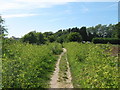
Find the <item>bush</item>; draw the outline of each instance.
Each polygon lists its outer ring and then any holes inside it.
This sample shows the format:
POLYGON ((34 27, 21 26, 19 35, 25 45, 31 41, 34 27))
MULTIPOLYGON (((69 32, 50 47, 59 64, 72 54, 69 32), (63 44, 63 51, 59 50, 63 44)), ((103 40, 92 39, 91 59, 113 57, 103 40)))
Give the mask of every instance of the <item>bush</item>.
POLYGON ((118 80, 119 74, 118 72, 119 68, 118 66, 117 68, 118 61, 118 57, 116 56, 111 56, 111 53, 109 52, 105 52, 105 51, 110 49, 111 45, 112 44, 95 44, 89 43, 91 44, 86 43, 84 44, 75 42, 71 42, 69 43, 65 43, 64 46, 67 50, 67 55, 70 66, 70 68, 72 76, 72 81, 75 89, 76 88, 118 88, 119 82, 119 78, 118 80))
POLYGON ((120 39, 116 38, 94 38, 93 37, 92 42, 96 44, 97 43, 108 44, 106 43, 116 44, 120 44, 120 39))
POLYGON ((55 63, 57 60, 57 56, 55 54, 59 54, 62 49, 61 44, 55 43, 51 43, 47 45, 34 45, 26 43, 14 42, 16 43, 12 43, 4 44, 2 63, 2 82, 3 88, 48 88, 49 86, 50 77, 53 72, 55 67, 55 63), (56 50, 54 54, 53 52, 53 50, 54 46, 56 50))

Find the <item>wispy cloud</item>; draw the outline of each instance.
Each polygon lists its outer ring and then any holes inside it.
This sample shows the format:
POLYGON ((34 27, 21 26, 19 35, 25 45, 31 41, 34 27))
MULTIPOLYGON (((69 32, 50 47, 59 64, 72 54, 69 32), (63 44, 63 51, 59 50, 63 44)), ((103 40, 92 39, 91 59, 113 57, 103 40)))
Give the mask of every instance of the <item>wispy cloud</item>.
POLYGON ((116 2, 119 0, 0 0, 0 12, 3 11, 9 10, 13 9, 11 10, 16 9, 29 9, 40 8, 44 8, 51 7, 55 5, 59 5, 68 3, 69 2, 116 2))
POLYGON ((66 4, 66 2, 49 2, 51 1, 47 2, 48 1, 44 2, 42 1, 44 0, 40 1, 42 0, 7 0, 3 1, 5 0, 0 0, 0 5, 1 3, 0 8, 0 12, 1 12, 9 10, 17 10, 15 9, 20 10, 24 9, 25 10, 39 8, 48 8, 53 6, 56 5, 66 4))
POLYGON ((12 14, 10 15, 2 15, 3 18, 10 18, 21 17, 25 17, 32 16, 36 16, 40 14, 12 14))
MULTIPOLYGON (((0 0, 0 15, 1 13, 3 18, 7 18, 22 17, 35 16, 39 14, 23 14, 23 11, 22 13, 18 13, 15 11, 21 11, 25 10, 27 11, 32 9, 43 8, 49 8, 56 5, 60 5, 67 4, 69 2, 96 2, 101 1, 99 2, 106 1, 112 1, 110 2, 115 1, 119 1, 117 0, 0 0), (8 11, 10 12, 8 13, 10 13, 12 9, 13 12, 11 13, 15 13, 17 14, 6 14, 8 11), (3 14, 3 12, 4 12, 6 15, 3 14)), ((87 13, 89 10, 90 9, 84 6, 82 6, 81 9, 82 13, 87 13)), ((72 12, 72 10, 68 8, 68 9, 65 10, 64 13, 69 14, 73 13, 72 12)), ((115 4, 108 7, 109 8, 115 6, 115 4)))

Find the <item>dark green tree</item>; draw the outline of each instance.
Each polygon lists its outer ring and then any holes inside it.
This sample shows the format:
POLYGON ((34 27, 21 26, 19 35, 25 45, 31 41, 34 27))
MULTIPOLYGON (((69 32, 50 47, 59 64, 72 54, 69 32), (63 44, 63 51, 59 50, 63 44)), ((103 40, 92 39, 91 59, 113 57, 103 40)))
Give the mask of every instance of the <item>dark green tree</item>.
POLYGON ((86 27, 82 27, 79 31, 80 35, 82 36, 82 40, 85 41, 89 40, 88 39, 88 36, 86 31, 86 27))
POLYGON ((55 39, 54 35, 52 35, 48 37, 49 42, 54 42, 55 40, 55 39))
POLYGON ((119 23, 115 25, 116 29, 116 38, 119 38, 120 40, 120 21, 119 23))
POLYGON ((4 25, 3 26, 4 22, 4 21, 0 15, 0 37, 5 36, 5 33, 9 33, 8 32, 4 25))
POLYGON ((49 36, 53 35, 53 32, 45 32, 43 33, 44 37, 48 38, 49 36))
POLYGON ((76 32, 73 32, 69 34, 67 38, 69 40, 67 41, 74 42, 81 42, 82 40, 82 38, 80 34, 76 32))
POLYGON ((34 31, 32 31, 22 37, 22 41, 25 42, 27 42, 31 44, 35 44, 37 42, 37 38, 35 34, 37 32, 34 31))
POLYGON ((21 39, 23 42, 27 42, 31 44, 44 44, 45 42, 44 35, 40 32, 32 31, 22 37, 21 39))
POLYGON ((44 44, 45 42, 44 35, 40 32, 36 32, 38 33, 35 33, 37 40, 37 42, 35 43, 40 44, 44 44))

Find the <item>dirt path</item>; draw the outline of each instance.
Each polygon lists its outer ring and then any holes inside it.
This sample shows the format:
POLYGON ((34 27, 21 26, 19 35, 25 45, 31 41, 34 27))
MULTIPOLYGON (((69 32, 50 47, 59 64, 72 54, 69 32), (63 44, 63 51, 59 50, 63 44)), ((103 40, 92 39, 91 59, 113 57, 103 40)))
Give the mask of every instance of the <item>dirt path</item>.
POLYGON ((70 71, 69 64, 67 60, 67 56, 66 56, 67 70, 66 72, 65 72, 67 76, 67 80, 66 78, 65 82, 63 82, 58 78, 60 78, 59 73, 60 68, 59 67, 60 62, 61 58, 67 51, 64 47, 63 50, 63 51, 59 57, 58 61, 57 61, 55 70, 52 76, 50 83, 50 87, 53 88, 73 88, 73 86, 71 82, 72 79, 70 71))

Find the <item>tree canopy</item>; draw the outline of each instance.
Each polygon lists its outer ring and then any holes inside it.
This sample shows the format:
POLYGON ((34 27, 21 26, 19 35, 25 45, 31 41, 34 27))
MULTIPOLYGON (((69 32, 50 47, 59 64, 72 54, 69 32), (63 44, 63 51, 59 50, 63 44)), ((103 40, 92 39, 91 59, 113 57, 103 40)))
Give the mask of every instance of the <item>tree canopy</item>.
POLYGON ((0 37, 3 36, 5 36, 5 33, 9 33, 8 32, 4 25, 3 26, 4 22, 4 21, 0 15, 0 37))
POLYGON ((66 42, 71 42, 71 41, 75 42, 88 41, 92 41, 93 38, 120 38, 120 23, 117 24, 113 25, 115 24, 103 25, 99 24, 93 27, 94 26, 90 27, 86 27, 84 26, 80 28, 76 27, 65 29, 61 29, 54 33, 50 31, 51 32, 45 32, 43 33, 34 31, 30 32, 22 37, 22 41, 25 42, 31 43, 35 44, 33 43, 39 44, 43 44, 47 42, 57 42, 61 43, 66 42))

